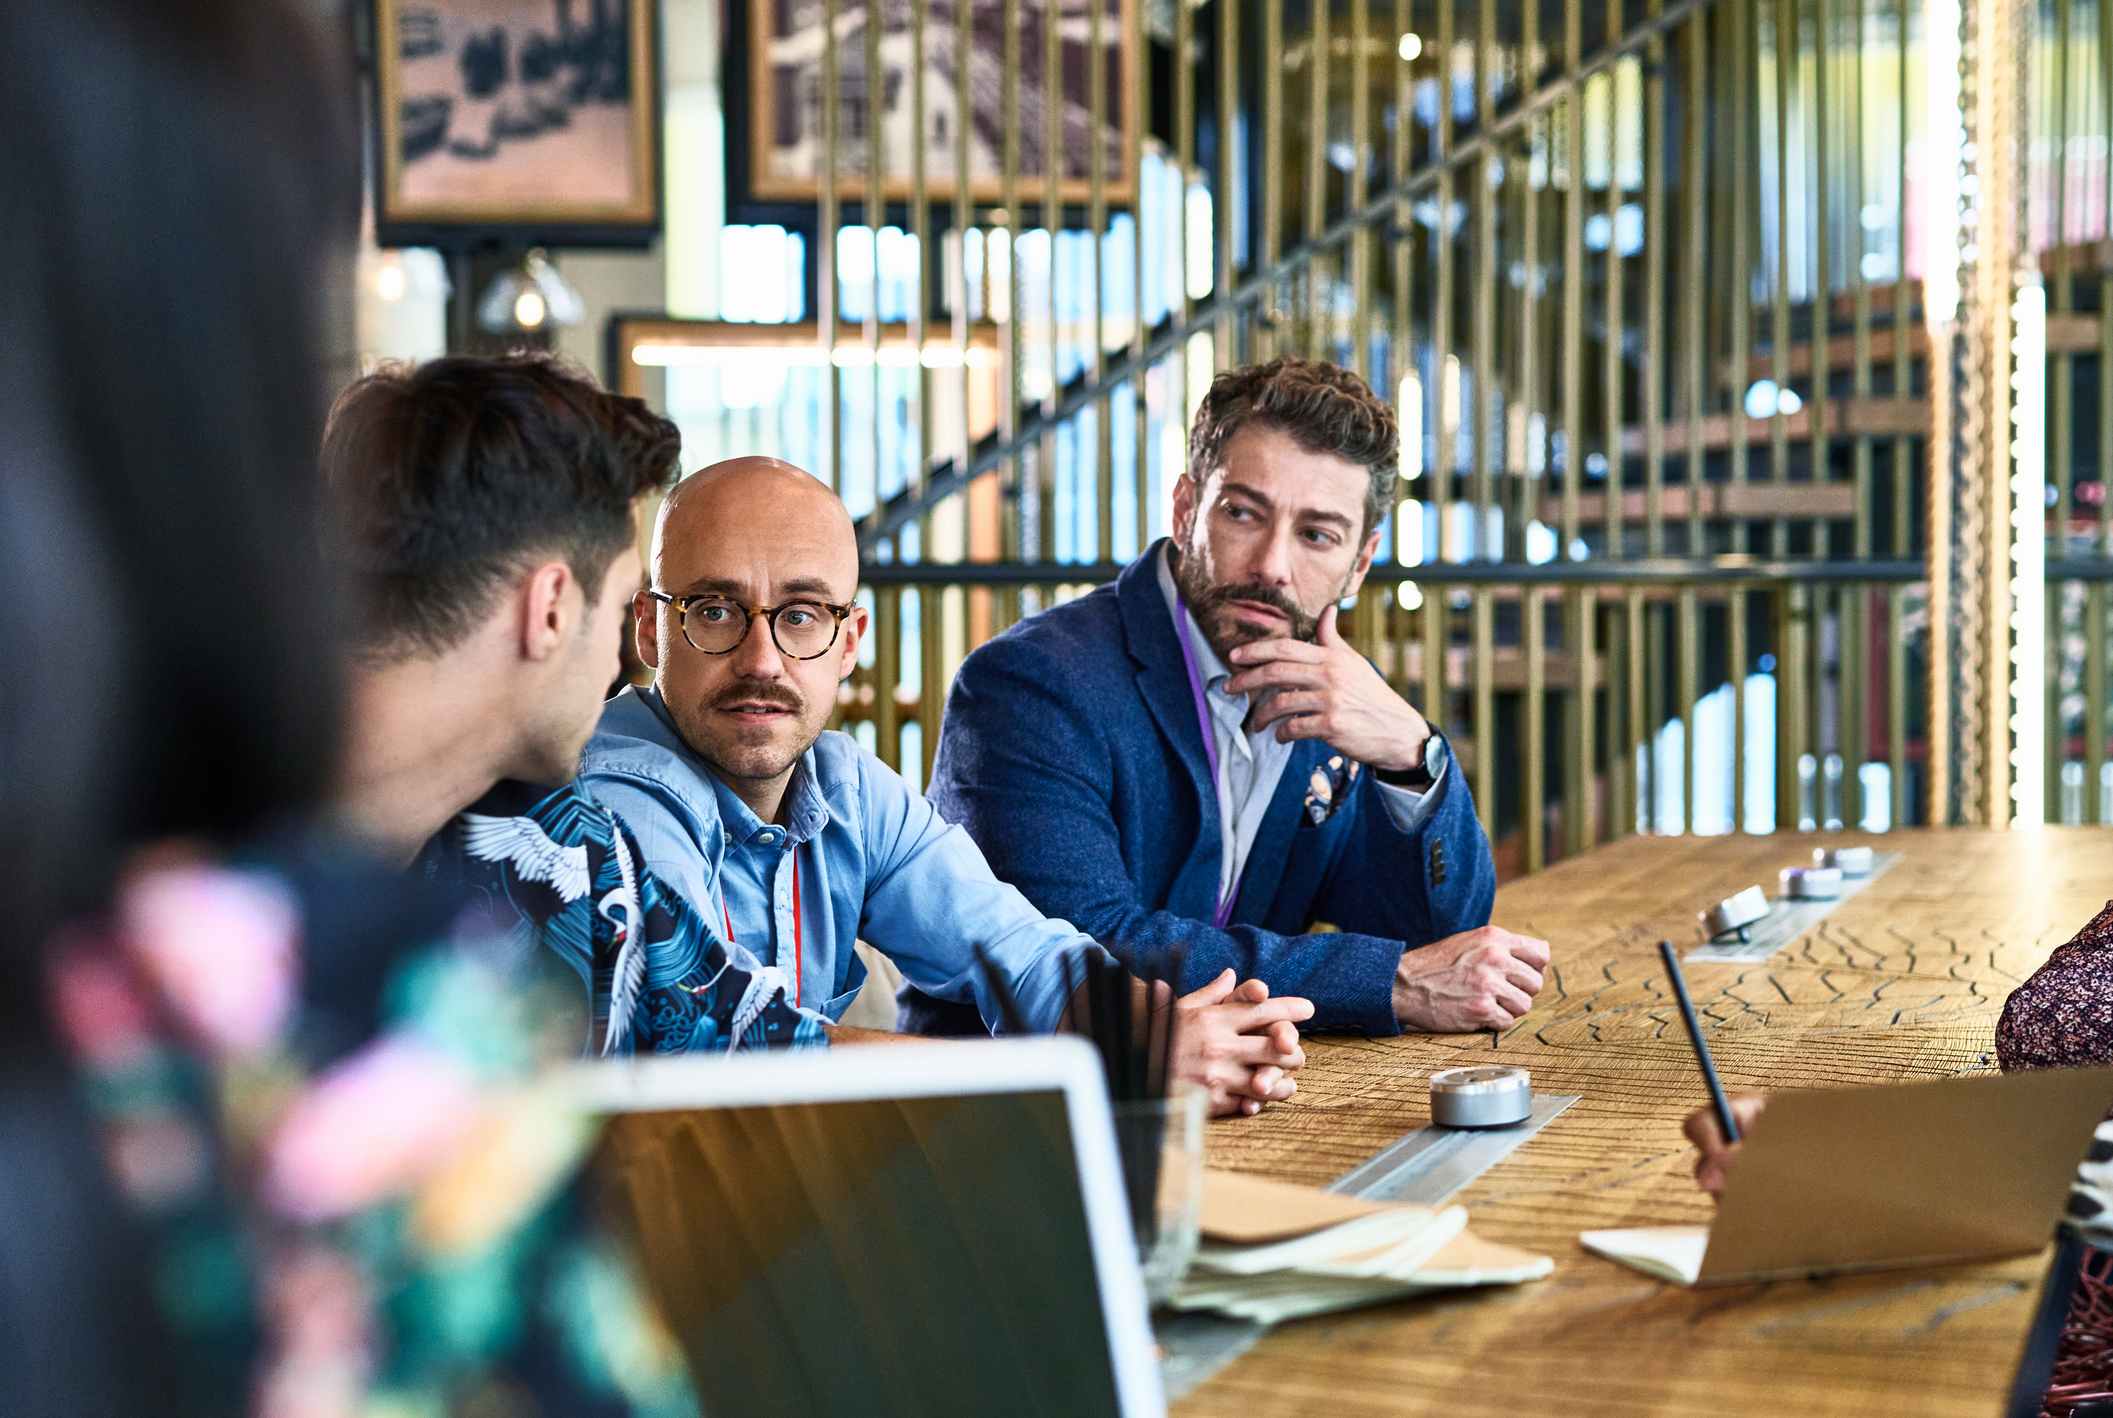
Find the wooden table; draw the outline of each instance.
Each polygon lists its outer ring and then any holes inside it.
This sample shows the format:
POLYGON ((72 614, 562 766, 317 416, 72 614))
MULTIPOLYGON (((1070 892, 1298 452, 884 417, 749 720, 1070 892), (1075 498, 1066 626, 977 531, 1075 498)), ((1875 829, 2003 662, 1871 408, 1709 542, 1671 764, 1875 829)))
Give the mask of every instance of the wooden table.
POLYGON ((1588 1255, 1575 1241, 1582 1229, 1705 1220, 1711 1206, 1693 1187, 1679 1121, 1706 1098, 1653 947, 1661 936, 1692 946, 1699 908, 1806 860, 1816 840, 1903 853, 1891 869, 1764 965, 1690 965, 1689 981, 1727 1087, 1749 1089, 1880 1084, 1993 1070, 1993 1030, 2007 992, 2113 897, 2113 834, 2082 828, 2027 833, 1917 832, 1886 836, 1636 839, 1602 848, 1500 891, 1495 921, 1551 940, 1555 961, 1535 1010, 1506 1035, 1310 1040, 1298 1098, 1257 1118, 1212 1127, 1211 1164, 1321 1185, 1428 1120, 1426 1075, 1443 1066, 1488 1060, 1530 1067, 1538 1092, 1582 1094, 1582 1100, 1461 1194, 1478 1234, 1554 1256, 1555 1275, 1526 1287, 1407 1302, 1284 1325, 1174 1408, 1181 1415, 1566 1413, 1997 1414, 2018 1356, 2045 1260, 2034 1258, 1872 1276, 1686 1292, 1588 1255))

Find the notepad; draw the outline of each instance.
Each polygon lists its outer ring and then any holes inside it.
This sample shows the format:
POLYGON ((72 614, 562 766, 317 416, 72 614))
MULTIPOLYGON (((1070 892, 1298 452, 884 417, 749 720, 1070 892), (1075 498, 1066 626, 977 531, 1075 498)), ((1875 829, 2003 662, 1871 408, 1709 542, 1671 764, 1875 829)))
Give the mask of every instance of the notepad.
POLYGON ((1747 1133, 1713 1224, 1586 1231, 1579 1242, 1597 1255, 1682 1286, 1702 1286, 1963 1261, 2036 1251, 2047 1244, 2096 1125, 2113 1104, 2113 1069, 2081 1069, 1973 1077, 1899 1087, 1778 1093, 1747 1133))
POLYGON ((1446 1289, 1521 1282, 1546 1276, 1554 1265, 1549 1258, 1484 1241, 1468 1232, 1466 1210, 1375 1202, 1231 1173, 1206 1172, 1202 1212, 1203 1240, 1194 1266, 1171 1301, 1176 1308, 1214 1310, 1265 1324, 1446 1289))
POLYGON ((1700 1276, 1709 1240, 1710 1227, 1697 1225, 1598 1230, 1581 1233, 1580 1242, 1588 1251, 1681 1286, 1694 1286, 1700 1276))

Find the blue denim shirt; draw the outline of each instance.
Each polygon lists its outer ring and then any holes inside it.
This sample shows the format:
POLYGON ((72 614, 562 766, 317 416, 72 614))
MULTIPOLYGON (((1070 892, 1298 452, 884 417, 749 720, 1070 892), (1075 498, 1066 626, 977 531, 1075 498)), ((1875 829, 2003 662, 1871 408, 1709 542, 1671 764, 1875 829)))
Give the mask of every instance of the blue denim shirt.
POLYGON ((1001 1032, 1002 1008, 975 970, 974 949, 980 944, 1019 1003, 1026 1021, 1035 1030, 1053 1029, 1065 1004, 1064 965, 1081 974, 1080 955, 1101 947, 1066 922, 1044 917, 1014 888, 997 880, 968 834, 947 822, 897 774, 842 733, 826 732, 798 763, 788 786, 782 824, 762 822, 685 744, 655 689, 631 689, 610 702, 585 752, 580 779, 594 798, 615 811, 635 836, 646 866, 753 955, 798 980, 797 1005, 840 1019, 867 975, 852 946, 860 937, 889 957, 911 982, 932 995, 974 1006, 994 1032, 1001 1032))

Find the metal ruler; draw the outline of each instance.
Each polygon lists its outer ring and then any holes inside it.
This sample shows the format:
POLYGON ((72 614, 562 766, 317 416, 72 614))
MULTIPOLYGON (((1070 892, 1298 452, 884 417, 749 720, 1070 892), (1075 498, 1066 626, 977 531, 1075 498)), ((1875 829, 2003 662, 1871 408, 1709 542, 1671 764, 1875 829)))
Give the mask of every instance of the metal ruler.
POLYGON ((1509 1127, 1471 1129, 1430 1126, 1413 1130, 1331 1184, 1327 1190, 1377 1201, 1400 1202, 1440 1206, 1580 1099, 1577 1095, 1536 1095, 1528 1118, 1509 1127))

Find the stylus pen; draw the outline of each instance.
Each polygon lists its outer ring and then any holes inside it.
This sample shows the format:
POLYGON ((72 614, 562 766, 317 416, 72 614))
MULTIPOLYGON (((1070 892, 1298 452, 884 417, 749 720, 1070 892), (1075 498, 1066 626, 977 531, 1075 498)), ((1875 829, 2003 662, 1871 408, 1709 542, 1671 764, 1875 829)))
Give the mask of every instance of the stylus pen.
POLYGON ((1688 992, 1677 953, 1671 941, 1661 940, 1658 947, 1674 992, 1686 1030, 1711 1097, 1721 1132, 1728 1145, 1740 1142, 1741 1135, 1716 1071, 1688 992))

